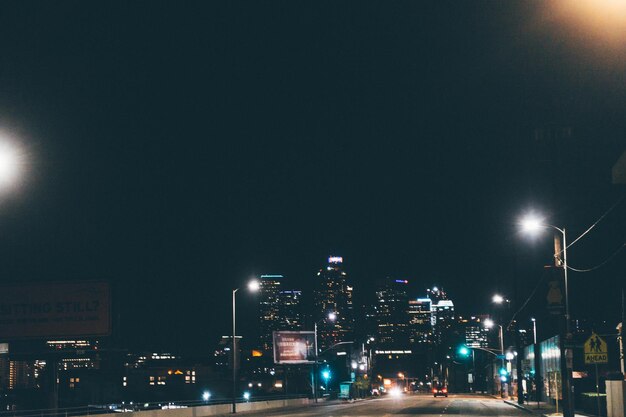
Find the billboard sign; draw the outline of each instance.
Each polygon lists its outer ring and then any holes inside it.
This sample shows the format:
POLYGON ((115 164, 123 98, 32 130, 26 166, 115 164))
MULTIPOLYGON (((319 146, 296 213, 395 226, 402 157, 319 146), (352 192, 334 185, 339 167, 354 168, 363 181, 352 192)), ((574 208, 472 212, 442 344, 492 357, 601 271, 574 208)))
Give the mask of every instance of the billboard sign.
POLYGON ((6 340, 37 338, 87 336, 105 336, 110 334, 111 324, 110 288, 107 282, 101 282, 87 281, 85 282, 69 282, 35 283, 1 286, 0 291, 0 335, 6 340))
POLYGON ((275 331, 273 334, 274 360, 275 364, 314 364, 316 348, 315 332, 309 331, 275 331))

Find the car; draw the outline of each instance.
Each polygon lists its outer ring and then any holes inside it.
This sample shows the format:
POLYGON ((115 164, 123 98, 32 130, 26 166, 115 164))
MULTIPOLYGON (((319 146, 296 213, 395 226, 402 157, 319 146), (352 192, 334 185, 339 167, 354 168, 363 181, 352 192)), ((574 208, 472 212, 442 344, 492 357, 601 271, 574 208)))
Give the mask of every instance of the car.
POLYGON ((439 387, 434 387, 432 391, 435 398, 439 396, 443 396, 448 397, 448 391, 447 387, 443 386, 437 386, 439 387))

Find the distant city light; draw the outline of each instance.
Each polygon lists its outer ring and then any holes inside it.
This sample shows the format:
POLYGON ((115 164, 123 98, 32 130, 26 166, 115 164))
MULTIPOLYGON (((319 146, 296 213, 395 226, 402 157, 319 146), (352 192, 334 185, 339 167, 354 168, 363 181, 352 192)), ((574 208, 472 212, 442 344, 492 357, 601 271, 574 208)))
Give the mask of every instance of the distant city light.
POLYGON ((487 328, 492 328, 495 324, 493 320, 489 319, 485 319, 484 322, 484 326, 487 328))
POLYGON ((408 284, 408 280, 402 280, 396 279, 395 282, 397 283, 401 283, 408 284))
POLYGON ((338 256, 332 256, 328 258, 328 263, 331 264, 336 264, 341 263, 343 262, 343 258, 338 256))
POLYGON ((328 320, 333 321, 335 321, 337 318, 337 314, 334 312, 330 312, 328 315, 328 320))
POLYGON ((204 401, 208 401, 210 399, 211 395, 212 394, 208 391, 204 391, 206 392, 203 392, 202 397, 204 401))
POLYGON ((250 392, 247 391, 243 393, 243 398, 247 401, 249 400, 251 395, 250 392))
POLYGON ((438 292, 439 290, 437 286, 434 286, 432 290, 434 292, 438 292))

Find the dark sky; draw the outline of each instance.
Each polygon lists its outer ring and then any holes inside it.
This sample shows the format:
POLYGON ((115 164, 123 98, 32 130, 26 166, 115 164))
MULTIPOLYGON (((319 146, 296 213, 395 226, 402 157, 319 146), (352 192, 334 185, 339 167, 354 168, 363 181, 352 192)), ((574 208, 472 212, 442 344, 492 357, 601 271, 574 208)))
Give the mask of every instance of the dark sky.
MULTIPOLYGON (((229 328, 230 290, 257 273, 284 273, 294 287, 309 288, 328 254, 342 255, 357 290, 363 295, 376 279, 389 275, 410 279, 419 291, 435 283, 446 288, 464 314, 483 311, 493 289, 513 293, 511 282, 517 278, 522 296, 531 291, 551 257, 550 236, 530 242, 517 234, 515 221, 524 210, 535 209, 576 237, 618 200, 624 189, 611 184, 610 170, 624 148, 626 128, 626 51, 618 29, 609 36, 539 2, 367 2, 68 2, 4 2, 0 16, 0 128, 24 147, 29 165, 21 185, 0 199, 0 275, 4 281, 108 279, 116 286, 123 324, 119 329, 127 344, 181 348, 207 345, 229 328)), ((609 305, 606 315, 616 314, 617 290, 624 281, 624 253, 603 269, 573 278, 572 296, 580 314, 609 305)), ((580 269, 598 264, 625 241, 626 204, 618 205, 588 237, 570 249, 570 263, 580 269)), ((242 304, 252 305, 249 295, 240 294, 242 304)))

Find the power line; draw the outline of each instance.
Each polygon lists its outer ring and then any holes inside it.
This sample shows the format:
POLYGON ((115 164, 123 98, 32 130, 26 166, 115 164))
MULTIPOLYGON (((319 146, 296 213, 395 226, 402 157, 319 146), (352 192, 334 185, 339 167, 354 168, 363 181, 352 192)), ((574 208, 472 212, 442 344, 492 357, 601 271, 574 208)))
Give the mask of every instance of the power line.
POLYGON ((620 251, 626 247, 626 243, 624 243, 613 253, 604 261, 598 265, 591 268, 585 269, 579 269, 568 266, 568 269, 577 272, 590 272, 598 269, 602 267, 611 261, 614 257, 618 255, 620 251))
POLYGON ((559 252, 559 255, 565 250, 569 248, 577 242, 583 237, 587 234, 601 221, 613 210, 620 204, 621 204, 625 197, 626 197, 626 193, 612 206, 595 222, 584 232, 573 241, 564 249, 559 252))

